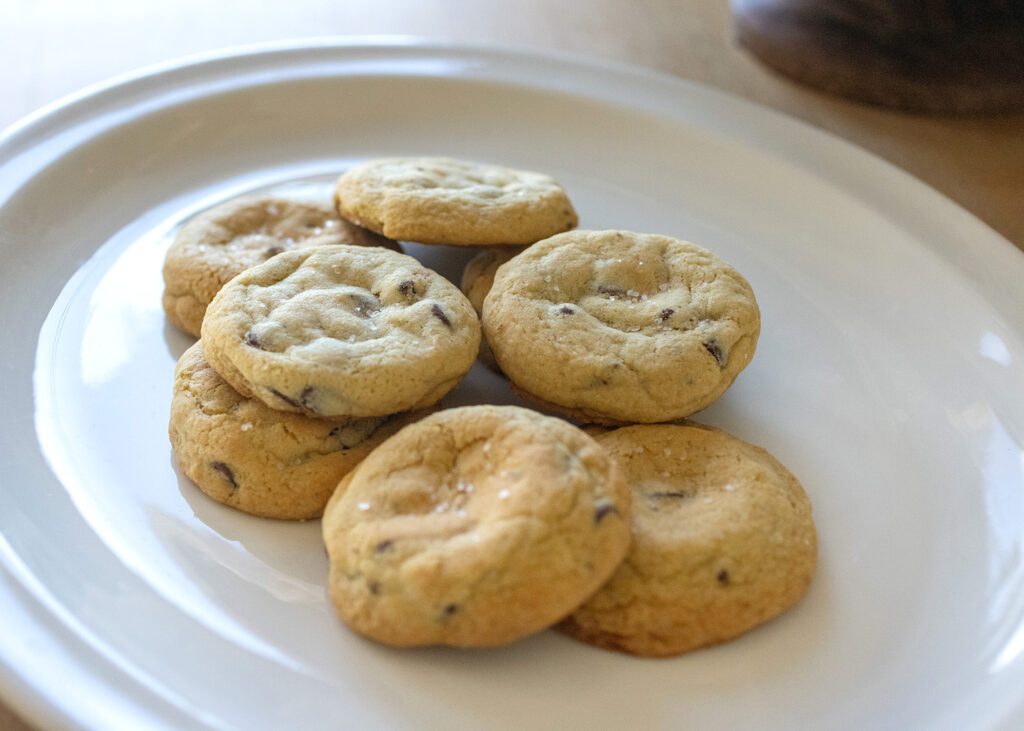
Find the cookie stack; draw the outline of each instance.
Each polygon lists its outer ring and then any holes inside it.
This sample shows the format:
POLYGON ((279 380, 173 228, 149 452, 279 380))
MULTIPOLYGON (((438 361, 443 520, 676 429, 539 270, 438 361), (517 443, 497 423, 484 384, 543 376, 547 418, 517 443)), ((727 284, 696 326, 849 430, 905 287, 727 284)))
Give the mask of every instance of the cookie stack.
POLYGON ((202 340, 184 354, 176 370, 170 425, 170 438, 181 469, 209 495, 233 507, 264 517, 299 519, 318 517, 339 480, 381 441, 453 389, 474 363, 481 338, 477 315, 456 287, 402 252, 394 237, 438 244, 528 243, 576 225, 576 215, 563 189, 547 175, 433 158, 376 160, 348 171, 338 182, 335 205, 277 197, 245 197, 214 207, 187 222, 169 249, 164 266, 164 308, 171 323, 202 340))
POLYGON ((767 452, 725 433, 684 419, 718 400, 752 359, 760 331, 760 311, 749 283, 731 266, 700 246, 670 237, 621 231, 574 231, 550 237, 510 256, 498 251, 484 251, 468 264, 461 284, 481 316, 491 367, 506 374, 514 391, 538 406, 583 423, 622 470, 631 491, 632 547, 610 581, 558 625, 567 634, 595 645, 644 656, 673 655, 730 639, 793 606, 807 590, 816 567, 817 542, 808 499, 796 479, 767 452))
MULTIPOLYGON (((542 174, 439 158, 393 158, 369 161, 341 175, 334 190, 338 223, 313 225, 307 237, 263 214, 244 224, 223 222, 164 272, 185 270, 184 260, 221 257, 233 247, 246 252, 244 261, 207 267, 202 286, 169 284, 164 303, 173 322, 199 313, 201 339, 178 363, 170 436, 183 470, 211 496, 249 512, 276 517, 323 517, 331 600, 346 625, 388 645, 493 646, 554 626, 584 642, 641 656, 669 656, 728 640, 786 610, 804 595, 815 572, 817 547, 809 500, 796 479, 767 452, 721 431, 684 420, 720 397, 751 361, 760 331, 760 313, 750 284, 732 267, 702 247, 672 237, 619 231, 576 231, 576 212, 560 184, 542 174), (524 399, 562 418, 519 407, 474 406, 422 414, 458 383, 478 355, 500 373, 524 399), (394 239, 481 249, 465 269, 461 291, 395 248, 394 239), (284 247, 266 239, 285 232, 284 247)), ((263 200, 256 205, 297 217, 292 208, 263 200)))
POLYGON ((430 406, 448 392, 472 366, 480 337, 476 314, 457 288, 410 257, 395 252, 396 244, 339 218, 319 204, 271 198, 233 200, 198 217, 184 227, 166 257, 164 303, 169 318, 185 330, 203 337, 185 353, 176 367, 169 433, 181 469, 209 495, 240 510, 264 517, 302 519, 319 516, 341 478, 372 449, 413 417, 397 415, 430 406))

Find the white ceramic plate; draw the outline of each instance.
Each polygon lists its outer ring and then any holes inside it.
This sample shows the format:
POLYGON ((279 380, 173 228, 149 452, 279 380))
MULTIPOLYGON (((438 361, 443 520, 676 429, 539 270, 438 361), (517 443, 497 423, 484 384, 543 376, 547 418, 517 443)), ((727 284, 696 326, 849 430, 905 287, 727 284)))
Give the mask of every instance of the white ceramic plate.
MULTIPOLYGON (((263 49, 161 68, 82 95, 22 123, 0 140, 0 314, 3 324, 0 519, 0 686, 6 699, 42 726, 296 728, 1011 728, 1024 720, 1024 255, 973 218, 907 175, 834 138, 747 103, 649 71, 482 49, 385 44, 263 49), (179 222, 207 205, 255 188, 328 192, 333 175, 361 157, 407 153, 453 155, 548 171, 567 185, 587 228, 612 227, 671 234, 701 243, 735 265, 752 283, 762 307, 764 328, 755 360, 724 397, 699 417, 771 450, 801 479, 814 504, 821 545, 819 573, 805 601, 783 617, 728 645, 664 661, 642 660, 590 648, 551 632, 493 651, 393 651, 355 637, 339 624, 324 598, 326 563, 317 525, 259 521, 214 504, 176 472, 166 436, 172 367, 189 340, 166 325, 160 306, 162 253, 179 222)), ((500 379, 476 370, 452 401, 512 401, 500 379)), ((411 251, 454 277, 463 254, 412 246, 411 251)))

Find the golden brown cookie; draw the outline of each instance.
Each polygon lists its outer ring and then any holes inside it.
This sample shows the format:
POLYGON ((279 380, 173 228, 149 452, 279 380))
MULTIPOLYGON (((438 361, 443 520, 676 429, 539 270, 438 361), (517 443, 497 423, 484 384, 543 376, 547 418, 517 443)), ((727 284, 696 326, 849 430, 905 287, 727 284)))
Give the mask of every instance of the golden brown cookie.
POLYGON ((579 219, 565 191, 552 177, 539 173, 440 157, 372 159, 341 174, 336 186, 335 203, 341 217, 391 238, 428 244, 477 245, 525 245, 576 226, 579 219))
MULTIPOLYGON (((479 316, 482 312, 483 302, 492 285, 496 271, 500 266, 525 249, 525 247, 496 247, 483 249, 466 263, 459 286, 479 316)), ((500 369, 485 339, 482 337, 478 357, 480 362, 493 371, 500 373, 500 369)))
POLYGON ((693 244, 666 236, 618 231, 573 231, 538 242, 499 268, 483 306, 483 331, 500 367, 519 390, 571 417, 606 423, 660 422, 677 420, 708 406, 724 392, 753 357, 760 329, 760 313, 751 287, 737 271, 712 253, 693 244))
POLYGON ((693 423, 682 425, 637 425, 596 434, 596 438, 623 471, 632 491, 633 546, 623 563, 604 586, 560 625, 561 631, 600 647, 643 656, 670 656, 728 640, 787 610, 804 596, 816 570, 817 540, 809 500, 798 482, 770 453, 719 430, 693 423))
POLYGON ((354 417, 381 416, 432 405, 456 385, 472 366, 479 346, 480 324, 469 302, 455 286, 413 258, 377 247, 330 246, 287 251, 238 275, 220 290, 208 309, 201 329, 207 360, 240 393, 253 396, 273 408, 324 417, 354 417))
POLYGON ((242 271, 286 250, 321 245, 348 244, 366 246, 385 246, 401 252, 397 243, 339 218, 332 206, 324 203, 296 201, 284 198, 247 196, 226 202, 199 214, 185 224, 168 250, 163 270, 164 283, 163 306, 170 322, 183 331, 198 337, 206 307, 224 284, 242 271))
POLYGON ((380 446, 343 481, 324 513, 323 534, 330 560, 329 589, 337 613, 353 630, 394 646, 429 645, 488 646, 506 643, 545 628, 563 617, 600 586, 620 562, 629 544, 629 494, 610 459, 594 440, 567 422, 517 407, 473 406, 438 412, 406 428, 380 446))
POLYGON ((378 444, 398 429, 407 420, 375 418, 333 421, 273 410, 258 401, 238 394, 205 362, 201 340, 186 350, 177 364, 169 427, 170 440, 181 470, 209 496, 222 503, 256 516, 286 519, 304 519, 318 517, 340 480, 378 444))

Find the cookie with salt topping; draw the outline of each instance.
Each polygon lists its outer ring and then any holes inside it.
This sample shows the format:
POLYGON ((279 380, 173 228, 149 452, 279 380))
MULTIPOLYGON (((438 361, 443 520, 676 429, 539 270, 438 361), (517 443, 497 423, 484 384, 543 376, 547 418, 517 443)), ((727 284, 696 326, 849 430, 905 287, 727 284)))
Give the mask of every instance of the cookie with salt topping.
POLYGON ((382 246, 401 251, 397 243, 338 217, 331 205, 314 201, 302 201, 270 196, 247 196, 228 201, 198 214, 184 225, 167 251, 163 271, 165 286, 162 302, 166 314, 171 323, 183 331, 198 337, 206 308, 223 285, 242 271, 286 250, 323 245, 349 244, 363 246, 382 246))
POLYGON ((591 437, 567 422, 518 407, 473 406, 437 412, 404 429, 381 445, 342 481, 323 514, 323 536, 330 560, 329 595, 341 619, 357 632, 394 646, 430 645, 485 646, 504 644, 543 629, 565 616, 603 584, 625 555, 630 540, 628 492, 612 461, 591 437))
POLYGON ((371 159, 348 170, 338 178, 335 193, 335 204, 340 215, 356 224, 394 239, 430 244, 469 245, 525 245, 577 226, 578 217, 564 188, 551 177, 543 173, 441 157, 371 159))
POLYGON ((472 366, 478 350, 480 329, 476 313, 458 288, 411 257, 381 248, 340 246, 299 249, 283 253, 240 274, 223 287, 210 304, 201 329, 207 361, 233 388, 274 408, 325 418, 383 416, 432 405, 454 387, 472 366))
POLYGON ((524 396, 576 419, 605 423, 651 423, 678 420, 708 406, 722 395, 753 357, 760 330, 760 312, 750 284, 729 264, 697 245, 667 236, 619 231, 580 231, 556 235, 533 245, 499 268, 483 304, 482 322, 485 336, 501 369, 524 396))
POLYGON ((401 418, 373 418, 333 421, 274 410, 233 390, 208 364, 203 355, 202 340, 185 350, 176 367, 168 433, 180 469, 208 496, 231 507, 261 517, 284 519, 306 519, 318 517, 340 480, 377 445, 408 421, 401 418))
POLYGON ((791 608, 806 594, 816 569, 817 543, 810 502, 796 478, 768 452, 717 429, 692 423, 680 425, 638 425, 607 431, 590 431, 621 469, 632 492, 632 548, 609 581, 558 626, 563 632, 590 644, 635 655, 655 657, 675 655, 730 640, 791 608))

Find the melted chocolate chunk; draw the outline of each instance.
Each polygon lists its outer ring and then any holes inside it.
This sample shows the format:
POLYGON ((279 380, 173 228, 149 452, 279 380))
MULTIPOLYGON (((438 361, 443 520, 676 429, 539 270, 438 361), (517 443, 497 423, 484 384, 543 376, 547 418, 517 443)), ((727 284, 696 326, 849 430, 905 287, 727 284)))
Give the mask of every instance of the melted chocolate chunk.
POLYGON ((306 386, 300 394, 299 404, 300 403, 302 407, 315 412, 315 409, 310 404, 315 391, 314 387, 310 386, 306 386))
POLYGON ((215 461, 210 463, 210 467, 224 476, 224 477, 231 485, 232 489, 237 490, 239 487, 234 474, 230 467, 225 462, 215 461))
POLYGON ((431 307, 431 311, 432 315, 439 319, 445 326, 451 329, 452 325, 449 319, 439 304, 435 303, 431 307))
POLYGON ((279 246, 271 246, 266 249, 264 253, 267 258, 270 258, 279 254, 285 250, 279 246))
POLYGON ((647 493, 647 497, 652 498, 666 498, 683 499, 692 497, 692 494, 686 491, 679 490, 677 491, 663 491, 647 493))
POLYGON ((610 503, 602 503, 596 507, 594 517, 594 522, 599 523, 608 515, 613 513, 619 516, 619 511, 615 505, 610 503))
POLYGON ((398 284, 398 292, 405 296, 408 296, 417 294, 415 287, 415 283, 411 280, 405 280, 398 284))
POLYGON ((611 296, 624 296, 627 291, 612 285, 601 284, 597 285, 597 292, 611 296))
POLYGON ((255 332, 249 331, 245 336, 245 340, 246 344, 250 346, 261 350, 265 349, 261 341, 255 332))
POLYGON ((303 404, 273 388, 268 387, 268 390, 275 396, 291 406, 295 408, 303 408, 303 404))
POLYGON ((560 313, 567 314, 574 314, 575 310, 572 308, 568 306, 562 306, 559 310, 560 313))
POLYGON ((393 546, 394 544, 393 540, 387 539, 380 542, 376 545, 375 550, 378 553, 384 552, 393 546))
POLYGON ((728 570, 722 569, 717 574, 716 578, 720 584, 725 585, 730 585, 730 576, 728 570))
POLYGON ((659 312, 658 319, 663 322, 670 318, 675 312, 673 308, 665 308, 659 312))
POLYGON ((722 350, 715 340, 711 340, 703 344, 704 346, 712 356, 713 356, 720 367, 724 367, 726 363, 726 358, 722 351, 722 350))

